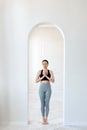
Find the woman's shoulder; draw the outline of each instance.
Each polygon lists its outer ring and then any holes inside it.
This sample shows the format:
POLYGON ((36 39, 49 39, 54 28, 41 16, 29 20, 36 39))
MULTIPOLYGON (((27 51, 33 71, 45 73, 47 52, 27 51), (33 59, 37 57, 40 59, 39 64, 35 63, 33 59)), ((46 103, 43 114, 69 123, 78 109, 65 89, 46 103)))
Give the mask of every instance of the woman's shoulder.
POLYGON ((38 70, 38 73, 41 73, 42 70, 38 70))
POLYGON ((49 69, 48 70, 52 72, 54 70, 49 69))

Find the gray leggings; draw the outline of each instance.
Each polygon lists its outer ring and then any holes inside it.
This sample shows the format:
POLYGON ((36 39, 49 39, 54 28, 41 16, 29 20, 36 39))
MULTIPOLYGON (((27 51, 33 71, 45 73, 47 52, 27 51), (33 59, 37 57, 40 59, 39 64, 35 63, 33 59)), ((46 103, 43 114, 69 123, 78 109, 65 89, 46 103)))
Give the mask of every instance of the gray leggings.
POLYGON ((51 87, 50 83, 40 83, 39 89, 39 93, 41 104, 41 110, 42 116, 46 116, 47 117, 49 113, 49 103, 51 95, 51 87))

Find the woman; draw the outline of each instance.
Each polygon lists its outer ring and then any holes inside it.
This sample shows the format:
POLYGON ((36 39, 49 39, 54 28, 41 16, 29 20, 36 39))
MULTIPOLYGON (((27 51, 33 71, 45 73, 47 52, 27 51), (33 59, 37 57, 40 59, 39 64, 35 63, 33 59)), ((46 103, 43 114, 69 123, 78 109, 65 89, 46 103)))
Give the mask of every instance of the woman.
POLYGON ((39 90, 39 94, 41 103, 41 107, 42 121, 43 119, 42 123, 44 124, 48 124, 48 120, 49 108, 49 103, 51 95, 51 86, 50 82, 54 82, 55 81, 53 71, 48 69, 47 68, 49 64, 50 63, 46 60, 43 60, 42 63, 43 69, 38 71, 37 74, 36 79, 36 83, 40 82, 39 90))

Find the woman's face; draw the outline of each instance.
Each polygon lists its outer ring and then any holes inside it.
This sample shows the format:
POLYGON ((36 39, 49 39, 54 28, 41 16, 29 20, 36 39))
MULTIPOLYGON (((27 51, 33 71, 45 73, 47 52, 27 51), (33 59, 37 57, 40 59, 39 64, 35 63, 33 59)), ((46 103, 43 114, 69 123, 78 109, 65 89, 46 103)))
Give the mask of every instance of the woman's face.
POLYGON ((43 64, 42 65, 45 70, 48 66, 48 63, 45 61, 41 63, 43 64))

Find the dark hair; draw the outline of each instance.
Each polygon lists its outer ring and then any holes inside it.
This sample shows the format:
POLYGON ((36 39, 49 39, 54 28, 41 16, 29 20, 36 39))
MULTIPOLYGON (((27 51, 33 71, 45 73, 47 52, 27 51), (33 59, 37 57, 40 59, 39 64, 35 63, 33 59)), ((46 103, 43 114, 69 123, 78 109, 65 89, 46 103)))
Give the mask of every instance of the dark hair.
POLYGON ((42 62, 47 62, 47 64, 49 64, 48 60, 45 59, 41 62, 44 63, 42 62))

